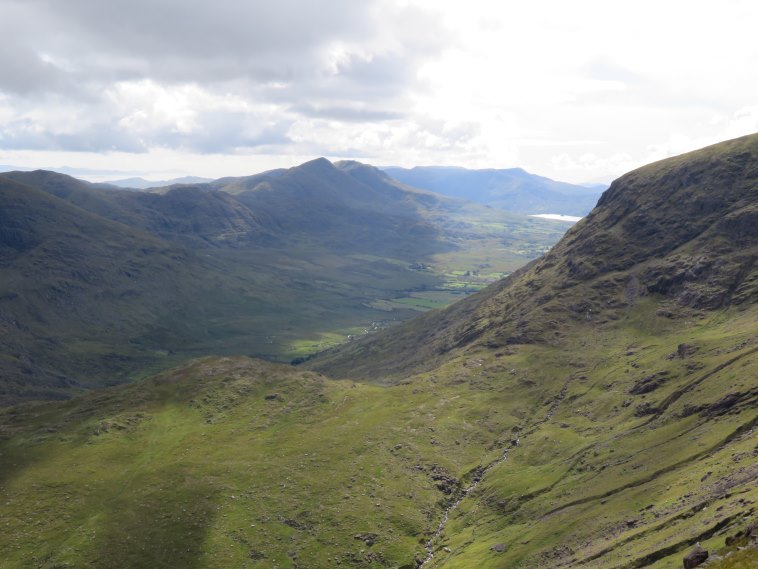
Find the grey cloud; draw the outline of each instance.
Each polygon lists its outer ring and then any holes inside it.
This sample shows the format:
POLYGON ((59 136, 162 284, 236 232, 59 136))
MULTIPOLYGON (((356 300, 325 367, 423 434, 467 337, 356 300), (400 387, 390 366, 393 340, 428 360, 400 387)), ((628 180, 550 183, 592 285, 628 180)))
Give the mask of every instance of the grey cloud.
POLYGON ((307 2, 300 0, 218 0, 212 3, 199 0, 66 0, 0 0, 0 14, 6 22, 0 29, 20 26, 25 32, 8 38, 4 33, 7 53, 21 51, 52 54, 66 63, 70 73, 79 79, 109 81, 145 77, 161 82, 220 82, 244 79, 255 82, 280 81, 295 83, 301 80, 322 79, 330 66, 329 51, 339 45, 344 49, 357 46, 375 56, 368 64, 352 57, 340 71, 356 80, 395 79, 399 68, 407 81, 414 60, 436 52, 451 41, 440 23, 421 9, 409 7, 382 14, 380 1, 326 0, 307 2))
POLYGON ((382 54, 366 60, 356 56, 340 64, 338 73, 325 77, 304 79, 285 86, 263 85, 260 89, 260 97, 265 100, 283 104, 293 111, 311 117, 321 117, 352 122, 393 120, 404 117, 409 106, 405 98, 410 87, 417 89, 416 73, 418 60, 399 54, 382 54))
POLYGON ((0 126, 0 149, 48 150, 60 150, 90 152, 102 152, 117 151, 135 153, 147 152, 150 147, 167 147, 187 150, 200 153, 213 153, 234 152, 244 149, 252 149, 259 152, 272 149, 292 142, 286 133, 291 123, 283 121, 272 124, 257 125, 245 124, 250 121, 242 112, 209 112, 198 115, 198 127, 190 132, 182 132, 169 128, 158 129, 148 132, 133 133, 122 127, 114 126, 117 122, 106 117, 73 133, 56 131, 30 119, 22 119, 0 126))
POLYGON ((56 132, 29 119, 20 119, 0 127, 0 149, 48 150, 57 150, 89 152, 119 151, 137 153, 148 150, 140 139, 130 133, 108 124, 101 124, 83 127, 74 133, 66 132, 56 132))
POLYGON ((346 103, 332 106, 326 106, 310 105, 306 104, 290 107, 291 110, 299 114, 314 118, 321 118, 332 119, 344 122, 378 122, 401 119, 404 115, 402 112, 370 108, 364 106, 358 107, 346 103))
POLYGON ((0 91, 23 95, 41 91, 54 90, 59 90, 66 82, 65 74, 55 66, 43 60, 30 49, 21 46, 14 50, 4 49, 0 51, 0 91))
POLYGON ((199 127, 190 133, 181 133, 168 131, 158 132, 152 137, 156 144, 160 146, 179 148, 201 153, 215 153, 234 152, 244 149, 252 149, 260 152, 291 143, 287 133, 291 123, 287 121, 280 121, 273 124, 256 125, 242 112, 205 112, 198 116, 199 127))
MULTIPOLYGON (((407 93, 416 86, 418 66, 447 46, 451 39, 440 22, 418 7, 391 7, 380 0, 321 0, 315 3, 298 0, 131 0, 0 0, 0 33, 5 41, 0 57, 0 95, 5 94, 5 104, 22 116, 43 105, 49 124, 17 122, 0 127, 2 148, 83 150, 112 149, 141 152, 154 146, 185 148, 203 152, 222 152, 242 148, 280 147, 289 143, 286 131, 297 117, 320 117, 349 122, 394 120, 403 116, 408 104, 407 93), (270 103, 283 110, 263 125, 256 124, 258 116, 211 110, 198 113, 192 133, 180 132, 169 123, 138 133, 118 124, 129 111, 108 98, 109 88, 117 82, 147 80, 166 87, 193 84, 216 95, 232 94, 257 105, 270 103), (55 112, 65 117, 77 104, 81 114, 92 118, 79 134, 61 134, 54 123, 55 112)), ((135 111, 141 103, 134 100, 135 111)))
POLYGON ((416 62, 402 54, 394 54, 390 55, 380 54, 368 60, 357 58, 351 59, 349 63, 340 69, 340 73, 335 78, 344 83, 353 83, 367 90, 379 87, 384 92, 393 91, 414 81, 416 72, 416 62))
POLYGON ((316 75, 323 68, 326 51, 335 43, 362 43, 376 35, 373 16, 377 1, 327 0, 306 3, 299 0, 258 1, 242 0, 218 0, 212 3, 196 0, 111 0, 107 2, 88 0, 25 0, 23 9, 18 9, 18 3, 5 0, 0 5, 15 4, 19 17, 35 23, 28 38, 37 50, 58 52, 80 73, 103 78, 128 77, 141 74, 162 81, 220 81, 246 77, 255 80, 285 80, 316 75))

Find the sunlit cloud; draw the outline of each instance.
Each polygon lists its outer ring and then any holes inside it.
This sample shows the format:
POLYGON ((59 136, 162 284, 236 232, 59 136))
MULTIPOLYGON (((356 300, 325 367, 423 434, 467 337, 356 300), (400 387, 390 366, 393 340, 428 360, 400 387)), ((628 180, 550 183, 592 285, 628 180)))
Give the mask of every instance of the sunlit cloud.
POLYGON ((323 2, 223 0, 213 4, 170 0, 111 1, 0 0, 0 31, 5 39, 0 61, 0 162, 31 166, 67 163, 81 167, 108 159, 148 173, 160 165, 184 173, 215 175, 221 163, 238 175, 322 155, 332 158, 355 157, 380 165, 452 164, 471 167, 520 167, 567 181, 609 180, 644 162, 758 130, 758 49, 752 40, 758 5, 749 1, 656 3, 646 0, 625 7, 601 1, 508 3, 485 0, 371 0, 364 2, 329 0, 323 2))

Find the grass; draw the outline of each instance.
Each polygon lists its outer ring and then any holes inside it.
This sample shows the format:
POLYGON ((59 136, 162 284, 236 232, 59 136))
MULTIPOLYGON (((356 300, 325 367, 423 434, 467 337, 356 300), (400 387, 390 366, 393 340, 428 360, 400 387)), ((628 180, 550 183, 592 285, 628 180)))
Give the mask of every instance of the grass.
MULTIPOLYGON (((414 388, 407 386, 391 391, 378 387, 326 381, 317 376, 246 359, 207 360, 149 382, 69 403, 62 417, 50 406, 29 408, 34 418, 31 428, 4 449, 2 525, 15 528, 3 533, 3 557, 10 566, 23 567, 47 558, 49 564, 92 562, 99 566, 232 566, 294 567, 293 554, 323 567, 331 557, 365 559, 366 545, 355 540, 356 532, 377 533, 377 545, 370 549, 399 566, 433 519, 437 494, 424 472, 414 470, 417 464, 439 463, 454 472, 461 462, 475 462, 475 447, 452 459, 435 459, 428 425, 432 424, 429 414, 445 408, 428 387, 408 398, 414 388), (50 435, 44 426, 72 417, 79 417, 50 435), (31 547, 30 539, 41 539, 45 548, 31 547), (139 414, 140 420, 131 424, 128 419, 139 414), (155 529, 147 540, 146 527, 155 529)), ((451 423, 435 434, 440 445, 453 445, 451 423)))
MULTIPOLYGON (((755 521, 758 492, 758 354, 753 242, 749 241, 751 180, 745 156, 754 137, 726 145, 736 153, 713 162, 709 149, 682 173, 660 164, 631 173, 605 193, 604 204, 574 229, 549 255, 474 297, 333 352, 323 365, 345 379, 335 381, 313 371, 242 357, 207 357, 134 383, 60 402, 20 405, 0 411, 0 558, 9 568, 116 567, 389 567, 412 569, 427 556, 426 544, 447 515, 441 534, 431 544, 430 568, 674 568, 694 543, 727 554, 726 538, 755 521), (656 203, 657 199, 706 213, 685 225, 656 203), (717 181, 724 201, 708 200, 717 181), (641 218, 639 204, 651 211, 641 218)), ((325 273, 351 260, 299 258, 319 280, 299 279, 294 258, 278 261, 291 280, 281 318, 305 291, 349 290, 384 274, 389 282, 429 274, 428 264, 414 260, 402 277, 382 271, 401 265, 372 256, 361 258, 342 282, 329 281, 325 273)), ((206 322, 204 342, 224 346, 224 320, 214 321, 211 305, 199 304, 192 325, 206 322)), ((261 272, 256 301, 262 306, 278 297, 270 273, 261 272)), ((365 293, 355 300, 380 315, 401 294, 374 298, 365 293)), ((738 550, 720 563, 726 566, 755 565, 758 548, 738 550)), ((223 299, 234 326, 248 326, 234 296, 223 299)), ((322 312, 320 332, 301 333, 313 343, 327 339, 322 312)), ((471 264, 438 273, 465 278, 471 264)), ((419 307, 440 297, 406 295, 419 307)), ((265 340, 304 348, 269 332, 265 340)), ((285 322, 299 331, 307 320, 285 322)))
MULTIPOLYGON (((436 473, 461 481, 476 467, 491 462, 517 435, 521 441, 452 515, 431 567, 543 567, 578 563, 583 567, 622 567, 644 555, 693 539, 723 519, 735 517, 724 530, 701 540, 710 547, 744 519, 743 502, 758 499, 754 485, 755 439, 738 428, 756 420, 754 399, 745 399, 724 416, 680 415, 686 405, 718 402, 725 390, 753 390, 758 363, 750 339, 756 323, 755 311, 719 314, 691 323, 670 323, 645 337, 638 334, 641 324, 655 317, 652 303, 607 328, 584 325, 566 346, 518 346, 509 350, 474 352, 392 386, 329 380, 315 373, 245 358, 206 358, 148 380, 60 403, 25 405, 1 412, 0 553, 8 567, 94 566, 99 567, 366 567, 376 564, 412 568, 450 498, 437 488, 436 473), (716 370, 651 422, 633 415, 638 400, 662 400, 716 370), (668 369, 670 380, 651 394, 630 397, 628 390, 644 373, 668 369), (666 359, 683 340, 699 347, 692 357, 666 359), (489 549, 498 542, 507 546, 502 554, 489 549), (355 537, 371 535, 372 546, 355 537), (747 474, 735 476, 735 467, 744 467, 747 474)), ((681 549, 654 561, 654 567, 680 566, 681 549)))
MULTIPOLYGON (((738 315, 729 326, 712 322, 694 324, 686 330, 667 330, 639 341, 635 321, 650 318, 643 310, 611 336, 593 336, 590 329, 580 351, 584 356, 560 370, 559 359, 542 349, 535 350, 542 363, 523 353, 520 367, 510 360, 515 376, 534 377, 536 390, 554 361, 553 383, 567 381, 565 396, 552 417, 529 432, 503 465, 492 471, 480 487, 479 495, 456 514, 442 543, 451 550, 449 563, 432 563, 431 567, 530 567, 574 565, 585 567, 623 567, 646 554, 684 543, 650 565, 657 567, 680 567, 684 549, 700 535, 730 516, 743 521, 748 513, 740 500, 756 500, 756 444, 751 429, 758 417, 750 403, 711 421, 698 414, 681 415, 688 404, 718 401, 725 392, 755 390, 756 353, 743 345, 757 325, 754 312, 738 315), (658 391, 631 399, 659 401, 736 357, 739 361, 708 377, 651 423, 634 415, 636 402, 624 407, 635 379, 651 371, 668 368, 672 378, 658 391), (684 337, 699 346, 701 373, 687 373, 694 362, 666 358, 684 337), (505 543, 505 553, 494 553, 488 548, 495 543, 505 543), (640 346, 633 356, 627 356, 632 338, 640 346), (744 472, 743 476, 735 475, 735 464, 744 472)), ((701 539, 705 544, 722 543, 727 529, 701 539)))

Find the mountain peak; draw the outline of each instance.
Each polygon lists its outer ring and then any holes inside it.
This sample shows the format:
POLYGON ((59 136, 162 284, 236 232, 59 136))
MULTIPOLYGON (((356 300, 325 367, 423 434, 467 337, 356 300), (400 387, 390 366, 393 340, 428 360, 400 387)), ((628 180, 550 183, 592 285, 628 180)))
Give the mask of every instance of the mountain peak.
POLYGON ((300 169, 307 170, 313 172, 317 172, 330 171, 336 169, 333 163, 324 157, 320 157, 301 164, 301 165, 295 167, 296 169, 300 169))

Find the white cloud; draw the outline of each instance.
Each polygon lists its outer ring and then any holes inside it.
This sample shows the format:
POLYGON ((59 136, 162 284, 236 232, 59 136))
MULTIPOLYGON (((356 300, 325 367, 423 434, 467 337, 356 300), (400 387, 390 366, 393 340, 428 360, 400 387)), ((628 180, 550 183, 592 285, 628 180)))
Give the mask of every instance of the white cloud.
POLYGON ((0 63, 0 163, 23 158, 28 166, 62 163, 85 167, 103 151, 116 161, 149 170, 162 162, 198 175, 215 175, 217 163, 235 169, 247 155, 249 168, 286 165, 317 155, 358 157, 379 164, 455 164, 473 167, 521 167, 559 179, 582 181, 611 178, 648 161, 758 130, 758 45, 752 40, 758 7, 752 0, 639 2, 627 5, 591 0, 509 3, 493 0, 326 0, 317 4, 293 0, 220 0, 212 5, 198 0, 70 0, 0 0, 0 28, 5 46, 0 63))

